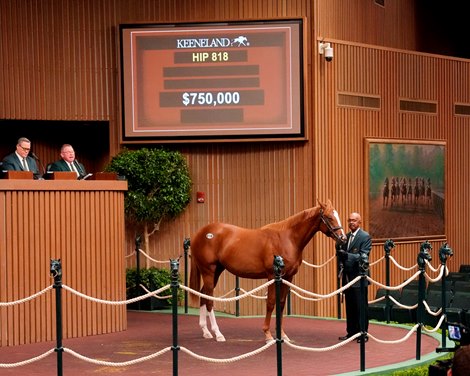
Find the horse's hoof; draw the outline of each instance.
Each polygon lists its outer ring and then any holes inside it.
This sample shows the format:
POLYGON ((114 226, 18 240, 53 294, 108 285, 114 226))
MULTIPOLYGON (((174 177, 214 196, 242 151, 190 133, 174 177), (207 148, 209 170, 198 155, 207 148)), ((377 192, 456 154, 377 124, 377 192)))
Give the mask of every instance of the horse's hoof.
POLYGON ((291 342, 290 338, 286 335, 285 335, 281 337, 282 339, 283 340, 287 342, 291 342))
POLYGON ((205 330, 203 332, 203 338, 210 339, 214 338, 213 337, 213 335, 209 332, 211 331, 205 330))
POLYGON ((272 341, 274 341, 274 339, 270 333, 267 333, 265 336, 265 342, 268 343, 272 341))
POLYGON ((224 336, 222 335, 220 335, 216 337, 216 341, 219 342, 225 342, 226 340, 224 336))

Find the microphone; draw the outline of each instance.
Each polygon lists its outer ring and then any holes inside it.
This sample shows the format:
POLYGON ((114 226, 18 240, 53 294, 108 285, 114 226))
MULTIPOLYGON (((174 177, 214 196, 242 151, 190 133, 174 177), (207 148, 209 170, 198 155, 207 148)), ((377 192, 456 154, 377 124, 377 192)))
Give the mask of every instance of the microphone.
POLYGON ((38 156, 33 152, 31 151, 30 153, 31 157, 35 159, 39 164, 42 170, 42 175, 46 174, 45 173, 45 168, 38 156))
POLYGON ((79 174, 79 180, 83 179, 86 175, 86 174, 78 161, 75 159, 73 162, 79 174))

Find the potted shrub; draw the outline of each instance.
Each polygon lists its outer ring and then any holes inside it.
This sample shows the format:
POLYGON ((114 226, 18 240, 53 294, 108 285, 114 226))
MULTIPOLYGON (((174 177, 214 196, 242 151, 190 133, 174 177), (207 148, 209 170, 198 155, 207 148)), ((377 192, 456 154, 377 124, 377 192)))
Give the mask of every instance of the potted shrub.
MULTIPOLYGON (((155 291, 167 285, 171 284, 171 272, 167 269, 161 269, 154 267, 144 269, 140 269, 140 275, 138 279, 136 268, 128 268, 126 271, 126 297, 129 299, 148 293, 139 286, 138 281, 150 291, 155 291)), ((160 299, 152 296, 151 297, 128 305, 128 309, 155 310, 168 308, 172 303, 172 298, 160 299)), ((161 296, 167 296, 172 294, 171 288, 159 294, 161 296)), ((180 288, 178 291, 178 301, 182 299, 184 294, 180 288)), ((180 275, 178 279, 180 283, 181 281, 180 275)))
POLYGON ((114 172, 126 179, 128 183, 128 189, 125 195, 125 200, 124 204, 127 223, 136 229, 136 234, 143 234, 143 248, 145 252, 149 253, 149 238, 160 230, 160 222, 172 220, 182 213, 190 202, 192 183, 186 159, 181 152, 169 150, 162 148, 141 148, 137 150, 124 149, 112 159, 104 171, 114 172))

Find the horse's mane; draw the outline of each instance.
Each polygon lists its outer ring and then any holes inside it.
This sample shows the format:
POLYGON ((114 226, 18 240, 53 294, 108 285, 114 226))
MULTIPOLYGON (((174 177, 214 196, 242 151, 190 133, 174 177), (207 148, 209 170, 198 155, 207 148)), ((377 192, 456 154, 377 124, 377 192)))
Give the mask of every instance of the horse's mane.
POLYGON ((304 221, 311 217, 316 213, 320 206, 314 206, 316 207, 309 208, 290 216, 286 219, 263 226, 262 229, 283 230, 293 227, 296 224, 304 221))

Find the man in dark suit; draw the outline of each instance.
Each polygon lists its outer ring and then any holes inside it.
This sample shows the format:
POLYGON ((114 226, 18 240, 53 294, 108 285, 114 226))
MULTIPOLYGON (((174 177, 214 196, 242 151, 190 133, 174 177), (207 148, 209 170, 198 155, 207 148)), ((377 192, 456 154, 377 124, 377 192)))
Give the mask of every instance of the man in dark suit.
POLYGON ((65 171, 69 172, 71 171, 77 173, 77 179, 83 179, 87 174, 84 165, 78 162, 75 157, 75 153, 73 147, 69 144, 64 144, 61 148, 60 153, 61 159, 52 163, 47 166, 47 171, 65 171))
POLYGON ((12 153, 5 156, 2 162, 2 170, 25 171, 32 171, 34 179, 40 179, 41 177, 38 166, 35 159, 29 155, 31 148, 31 141, 24 137, 18 139, 15 152, 12 153))
MULTIPOLYGON (((361 217, 359 213, 350 213, 348 220, 348 224, 350 231, 347 235, 347 242, 343 244, 338 243, 336 247, 342 273, 342 284, 345 285, 361 274, 360 263, 361 258, 368 261, 368 257, 372 246, 372 241, 370 235, 365 231, 360 228, 362 221, 361 217)), ((361 332, 360 323, 360 280, 344 291, 346 303, 347 334, 339 339, 344 340, 361 332)), ((365 312, 366 318, 364 331, 367 332, 368 328, 367 305, 367 281, 365 296, 365 312)), ((360 342, 360 338, 358 338, 357 342, 360 342)), ((365 341, 369 340, 366 336, 365 341)), ((369 275, 369 269, 366 274, 369 275)))

